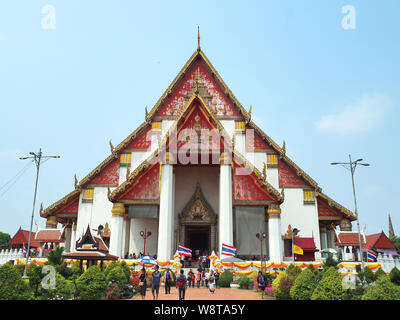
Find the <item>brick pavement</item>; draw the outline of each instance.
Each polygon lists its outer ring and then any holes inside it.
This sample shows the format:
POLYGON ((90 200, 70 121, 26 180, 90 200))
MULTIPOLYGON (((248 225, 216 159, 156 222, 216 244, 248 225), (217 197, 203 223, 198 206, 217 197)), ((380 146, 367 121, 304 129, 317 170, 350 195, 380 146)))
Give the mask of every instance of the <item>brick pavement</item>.
MULTIPOLYGON (((217 288, 214 294, 210 294, 208 288, 199 287, 201 288, 186 288, 185 300, 251 300, 261 300, 261 293, 250 290, 246 290, 234 288, 217 288)), ((165 290, 162 286, 160 288, 158 300, 178 300, 178 289, 174 287, 171 288, 171 294, 165 294, 165 290)), ((150 289, 148 288, 146 292, 145 300, 154 300, 150 289)), ((131 300, 141 300, 141 295, 135 295, 131 300)))

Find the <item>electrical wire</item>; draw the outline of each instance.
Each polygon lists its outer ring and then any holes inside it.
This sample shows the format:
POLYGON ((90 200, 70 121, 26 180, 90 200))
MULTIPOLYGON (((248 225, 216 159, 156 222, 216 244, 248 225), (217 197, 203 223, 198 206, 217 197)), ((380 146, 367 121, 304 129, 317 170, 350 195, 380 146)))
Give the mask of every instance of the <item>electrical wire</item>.
POLYGON ((0 194, 0 198, 4 196, 12 187, 24 174, 32 165, 33 164, 33 160, 26 165, 13 177, 6 183, 0 188, 0 190, 4 189, 7 185, 8 186, 2 194, 0 194))

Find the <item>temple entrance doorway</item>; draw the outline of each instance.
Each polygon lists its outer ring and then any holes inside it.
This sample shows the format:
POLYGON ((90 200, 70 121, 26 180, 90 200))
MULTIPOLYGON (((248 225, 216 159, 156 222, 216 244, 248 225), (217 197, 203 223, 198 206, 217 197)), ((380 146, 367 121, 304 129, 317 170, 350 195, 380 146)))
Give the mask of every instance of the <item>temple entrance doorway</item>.
POLYGON ((186 246, 192 250, 192 260, 198 260, 199 256, 206 256, 210 255, 211 230, 210 225, 189 225, 185 227, 186 232, 185 236, 186 240, 185 242, 186 246))

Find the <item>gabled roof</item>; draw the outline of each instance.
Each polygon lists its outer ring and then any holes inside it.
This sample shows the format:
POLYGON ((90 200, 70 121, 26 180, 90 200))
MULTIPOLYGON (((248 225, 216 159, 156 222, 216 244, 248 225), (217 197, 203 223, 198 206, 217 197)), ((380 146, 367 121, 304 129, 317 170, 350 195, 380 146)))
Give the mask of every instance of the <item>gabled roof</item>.
POLYGON ((64 228, 58 229, 44 229, 38 228, 38 229, 35 236, 35 240, 41 242, 56 242, 61 243, 59 242, 64 242, 63 238, 64 232, 64 228))
MULTIPOLYGON (((14 245, 21 245, 25 244, 27 247, 29 240, 29 232, 28 230, 24 230, 20 227, 16 233, 11 239, 8 243, 9 246, 14 245)), ((38 241, 35 240, 35 232, 32 231, 31 234, 31 247, 37 247, 40 245, 38 241)))
POLYGON ((397 249, 390 239, 386 236, 384 232, 383 231, 380 233, 371 235, 367 235, 366 238, 366 243, 365 248, 368 249, 392 249, 396 250, 397 249))
MULTIPOLYGON (((338 246, 351 245, 358 246, 359 244, 359 237, 357 232, 347 231, 336 231, 335 229, 336 235, 336 243, 338 246)), ((361 243, 362 245, 366 244, 366 239, 365 235, 362 231, 361 234, 361 243)))
MULTIPOLYGON (((325 194, 321 192, 315 194, 319 205, 321 200, 322 201, 327 205, 327 210, 329 211, 333 210, 337 211, 352 221, 356 220, 357 219, 353 212, 347 209, 329 197, 325 194)), ((319 216, 329 215, 330 214, 326 212, 324 213, 322 212, 324 208, 320 208, 320 206, 318 206, 319 216)))

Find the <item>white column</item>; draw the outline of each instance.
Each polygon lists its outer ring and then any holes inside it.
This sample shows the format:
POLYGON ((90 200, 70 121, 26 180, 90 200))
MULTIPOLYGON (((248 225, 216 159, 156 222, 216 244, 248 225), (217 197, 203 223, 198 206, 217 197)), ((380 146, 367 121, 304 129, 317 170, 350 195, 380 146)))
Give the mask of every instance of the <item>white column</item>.
POLYGON ((268 221, 269 239, 269 257, 271 262, 281 262, 283 257, 282 247, 281 224, 280 213, 281 215, 281 210, 278 205, 271 204, 268 208, 267 212, 269 217, 268 221))
POLYGON ((229 155, 225 152, 221 154, 220 161, 220 167, 219 190, 219 215, 218 219, 219 235, 219 242, 217 250, 221 254, 222 243, 233 246, 233 226, 232 203, 232 169, 230 163, 229 155))
POLYGON ((76 231, 77 225, 75 221, 72 226, 71 237, 70 243, 71 241, 71 246, 70 248, 71 252, 74 252, 76 248, 76 231))
POLYGON ((64 230, 65 234, 65 252, 67 253, 71 252, 71 240, 72 228, 71 224, 67 224, 69 225, 66 225, 64 230))
POLYGON ((159 223, 158 241, 157 258, 158 260, 163 261, 169 260, 172 256, 172 250, 173 234, 172 232, 174 223, 174 219, 173 196, 174 192, 173 187, 173 165, 169 164, 171 155, 168 151, 166 154, 166 163, 162 165, 161 180, 160 200, 159 223))
POLYGON ((123 224, 125 211, 125 207, 123 203, 114 203, 112 210, 112 214, 110 230, 110 242, 109 253, 118 257, 122 257, 122 246, 123 224))

